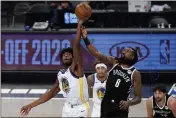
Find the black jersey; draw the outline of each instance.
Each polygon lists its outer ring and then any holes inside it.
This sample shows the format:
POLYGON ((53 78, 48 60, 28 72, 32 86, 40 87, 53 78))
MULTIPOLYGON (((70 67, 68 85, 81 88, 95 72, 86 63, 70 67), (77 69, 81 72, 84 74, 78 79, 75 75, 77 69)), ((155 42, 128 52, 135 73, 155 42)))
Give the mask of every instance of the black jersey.
POLYGON ((106 90, 105 95, 102 101, 102 107, 106 107, 105 109, 112 111, 113 110, 119 110, 119 102, 122 100, 127 101, 129 96, 132 85, 132 77, 135 70, 136 70, 135 67, 132 66, 131 68, 123 68, 123 67, 119 65, 116 65, 110 70, 106 85, 106 90))
POLYGON ((174 117, 174 116, 172 112, 168 107, 167 105, 168 99, 170 96, 171 95, 166 95, 165 100, 165 102, 163 106, 162 107, 158 106, 153 95, 153 107, 154 113, 155 111, 154 117, 167 118, 165 117, 169 118, 170 117, 174 117))

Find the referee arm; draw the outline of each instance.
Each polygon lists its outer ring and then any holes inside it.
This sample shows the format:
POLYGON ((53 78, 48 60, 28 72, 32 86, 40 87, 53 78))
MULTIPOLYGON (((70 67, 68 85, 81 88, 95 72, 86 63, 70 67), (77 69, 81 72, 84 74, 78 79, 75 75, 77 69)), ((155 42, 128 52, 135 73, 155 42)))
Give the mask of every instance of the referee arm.
POLYGON ((142 93, 142 89, 141 76, 139 71, 135 71, 133 75, 133 81, 134 91, 134 95, 135 97, 131 100, 129 100, 129 106, 132 106, 140 103, 141 101, 142 93))

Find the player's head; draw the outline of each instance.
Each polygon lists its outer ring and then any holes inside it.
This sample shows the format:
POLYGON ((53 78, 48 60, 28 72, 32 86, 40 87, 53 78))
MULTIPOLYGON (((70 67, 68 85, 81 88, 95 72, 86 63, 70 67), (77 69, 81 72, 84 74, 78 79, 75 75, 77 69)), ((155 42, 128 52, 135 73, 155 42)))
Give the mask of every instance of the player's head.
POLYGON ((73 58, 73 49, 69 47, 70 48, 64 48, 60 53, 60 58, 65 66, 70 66, 72 64, 73 58))
POLYGON ((131 66, 138 62, 138 60, 137 51, 133 48, 129 47, 131 48, 126 48, 122 51, 120 61, 122 64, 126 64, 131 66))
POLYGON ((101 78, 105 76, 107 73, 108 68, 106 64, 98 60, 95 60, 94 65, 96 72, 99 78, 100 77, 101 78))
POLYGON ((165 97, 166 93, 166 86, 163 84, 156 84, 153 89, 154 95, 155 98, 157 102, 158 102, 162 101, 165 97))

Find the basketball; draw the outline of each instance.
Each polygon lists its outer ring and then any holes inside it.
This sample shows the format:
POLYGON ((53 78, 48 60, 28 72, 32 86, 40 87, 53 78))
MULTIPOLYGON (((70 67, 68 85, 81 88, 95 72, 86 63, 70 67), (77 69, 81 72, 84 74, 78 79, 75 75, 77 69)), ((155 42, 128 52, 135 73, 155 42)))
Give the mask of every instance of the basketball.
POLYGON ((91 15, 92 14, 92 10, 90 6, 86 3, 81 3, 77 5, 75 11, 75 13, 78 18, 83 20, 87 20, 91 15))

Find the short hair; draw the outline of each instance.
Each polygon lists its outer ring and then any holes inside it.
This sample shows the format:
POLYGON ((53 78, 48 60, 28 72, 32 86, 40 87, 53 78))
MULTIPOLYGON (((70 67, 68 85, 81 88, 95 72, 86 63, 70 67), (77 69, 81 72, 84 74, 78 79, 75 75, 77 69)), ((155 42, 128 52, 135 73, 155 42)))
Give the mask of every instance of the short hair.
POLYGON ((160 91, 164 93, 166 93, 166 86, 163 84, 156 84, 153 89, 153 92, 160 91))
POLYGON ((137 63, 138 62, 138 58, 137 51, 136 49, 130 47, 133 51, 134 57, 132 65, 133 63, 133 65, 137 63))
POLYGON ((59 55, 60 57, 61 60, 63 55, 65 52, 71 53, 73 57, 73 48, 69 47, 67 48, 62 49, 62 50, 59 55))

